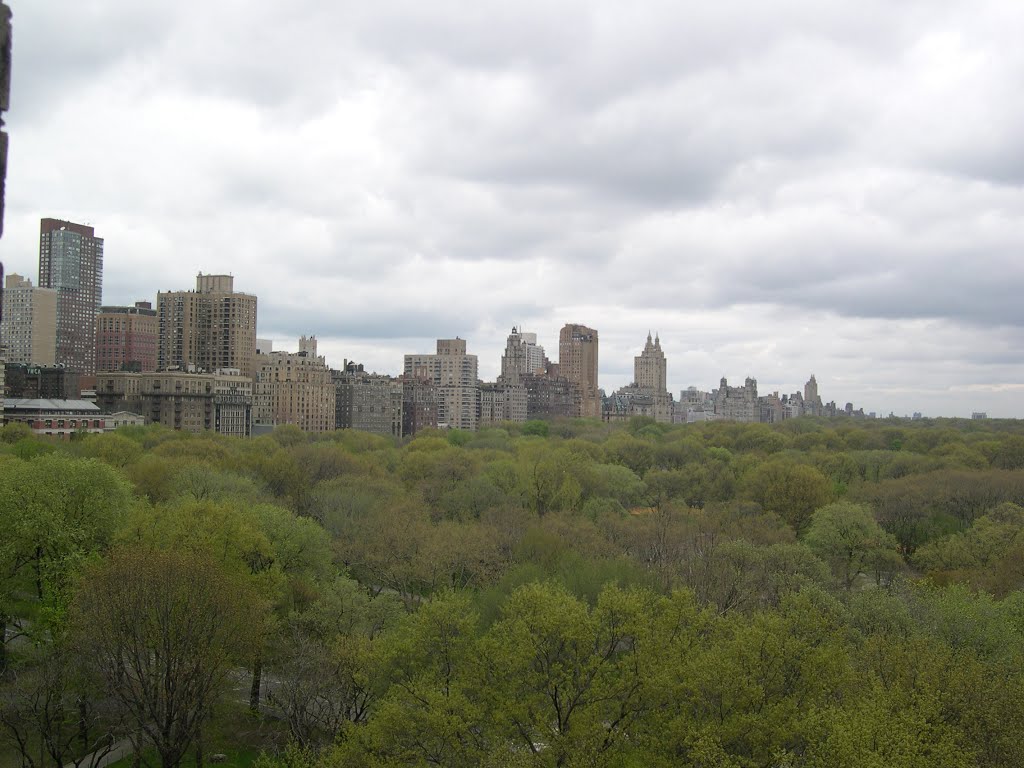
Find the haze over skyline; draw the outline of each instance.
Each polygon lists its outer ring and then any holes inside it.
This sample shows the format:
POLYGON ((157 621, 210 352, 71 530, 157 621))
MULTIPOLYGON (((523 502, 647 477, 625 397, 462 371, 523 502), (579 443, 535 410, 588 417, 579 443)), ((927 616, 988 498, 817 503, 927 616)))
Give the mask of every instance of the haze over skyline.
POLYGON ((649 1, 627 7, 612 2, 343 3, 220 0, 154 6, 123 0, 13 0, 14 40, 6 226, 0 254, 6 270, 37 279, 39 219, 46 215, 94 225, 105 241, 104 304, 126 304, 194 286, 196 272, 234 273, 236 289, 259 296, 259 335, 294 351, 300 334, 317 334, 321 353, 337 368, 345 357, 380 372, 399 373, 404 353, 431 352, 436 338, 465 337, 485 380, 494 380, 511 326, 533 332, 554 360, 563 323, 585 323, 600 332, 600 385, 609 392, 627 383, 648 331, 661 333, 671 392, 757 377, 760 393, 797 391, 813 372, 823 398, 887 414, 1024 416, 1024 258, 1023 48, 1024 5, 997 2, 728 2, 708 4, 649 1))

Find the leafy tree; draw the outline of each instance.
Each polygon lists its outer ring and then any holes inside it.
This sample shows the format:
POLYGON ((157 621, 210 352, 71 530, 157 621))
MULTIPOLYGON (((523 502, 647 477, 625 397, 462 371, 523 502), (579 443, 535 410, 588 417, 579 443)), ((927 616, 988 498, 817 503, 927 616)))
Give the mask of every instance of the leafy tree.
POLYGON ((176 768, 191 744, 201 741, 201 731, 231 667, 250 653, 249 640, 263 618, 256 599, 249 595, 247 586, 198 552, 145 549, 118 549, 106 560, 88 569, 72 606, 73 633, 83 664, 93 672, 123 709, 130 723, 156 750, 164 768, 176 768))
POLYGON ((846 502, 838 502, 823 507, 815 512, 804 539, 808 547, 831 567, 834 576, 846 590, 850 590, 858 577, 870 572, 874 568, 880 574, 885 571, 898 569, 900 562, 896 552, 897 546, 895 538, 879 526, 868 507, 846 502))
POLYGON ((777 514, 789 523, 798 534, 803 533, 807 527, 814 511, 831 500, 833 489, 829 480, 813 467, 782 460, 767 461, 757 467, 747 481, 748 495, 766 510, 777 514))

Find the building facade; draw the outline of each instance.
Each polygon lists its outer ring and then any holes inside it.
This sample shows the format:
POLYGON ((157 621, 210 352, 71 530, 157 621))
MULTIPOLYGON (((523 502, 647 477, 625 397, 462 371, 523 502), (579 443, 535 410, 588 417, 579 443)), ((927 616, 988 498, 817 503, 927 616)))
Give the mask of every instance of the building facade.
POLYGON ((660 337, 656 334, 653 340, 649 331, 643 351, 634 358, 634 378, 633 387, 627 387, 619 390, 611 401, 615 413, 624 413, 629 416, 644 416, 655 419, 658 423, 672 423, 674 416, 674 403, 671 395, 667 389, 667 361, 660 344, 660 337))
POLYGON ((408 377, 404 375, 399 378, 402 385, 403 396, 402 417, 402 437, 412 437, 420 430, 430 428, 437 428, 439 424, 440 394, 438 386, 430 379, 408 377))
POLYGON ((388 376, 365 372, 362 365, 346 361, 343 370, 330 372, 335 389, 336 407, 336 429, 353 429, 401 438, 403 432, 403 406, 404 390, 402 381, 388 376))
POLYGON ((756 379, 747 377, 742 387, 730 387, 725 377, 720 380, 720 388, 712 392, 715 415, 716 419, 741 422, 759 422, 761 417, 760 406, 758 399, 756 379))
POLYGON ((57 291, 57 309, 55 363, 87 375, 95 374, 95 356, 96 350, 95 321, 102 302, 104 239, 95 236, 93 227, 45 217, 40 225, 39 264, 39 287, 57 291))
POLYGON ((5 370, 3 394, 9 398, 67 400, 78 400, 81 395, 81 377, 78 372, 63 367, 47 366, 34 366, 15 363, 7 363, 3 366, 5 370))
POLYGON ((324 357, 317 355, 316 337, 303 337, 299 341, 299 353, 276 351, 255 357, 254 406, 253 420, 256 425, 264 427, 292 424, 307 432, 331 431, 335 429, 336 405, 335 388, 324 357))
POLYGON ((6 349, 5 358, 7 362, 38 366, 54 366, 56 361, 57 315, 57 290, 34 287, 31 280, 16 274, 9 274, 6 278, 2 301, 2 318, 0 322, 0 345, 6 349))
POLYGON ((527 397, 527 420, 542 419, 571 418, 577 415, 580 407, 581 398, 579 385, 563 376, 548 375, 528 375, 521 378, 527 397))
POLYGON ((129 370, 139 372, 149 372, 157 370, 159 327, 157 315, 150 302, 139 301, 133 307, 103 306, 96 319, 96 336, 97 340, 96 365, 98 372, 129 370))
POLYGON ((514 384, 503 382, 480 384, 480 407, 479 424, 480 428, 499 425, 504 422, 524 423, 527 419, 528 401, 526 387, 522 384, 514 384))
POLYGON ((89 433, 101 433, 107 430, 107 420, 94 403, 81 400, 21 398, 6 399, 5 408, 5 418, 7 423, 19 422, 28 425, 33 432, 38 435, 67 439, 76 434, 89 433))
POLYGON ((537 334, 522 332, 515 325, 507 339, 506 348, 501 361, 501 373, 498 381, 510 384, 519 384, 521 376, 537 374, 543 372, 546 366, 544 349, 537 344, 537 334))
POLYGON ((234 291, 233 277, 228 275, 205 275, 199 273, 195 291, 160 292, 157 297, 158 341, 157 370, 179 369, 185 371, 207 372, 222 369, 238 369, 244 377, 253 377, 256 342, 257 296, 234 291))
POLYGON ((467 353, 466 341, 459 338, 437 340, 436 354, 404 355, 404 377, 411 379, 426 379, 438 387, 438 426, 474 430, 478 427, 480 390, 478 376, 478 357, 467 353))
POLYGON ((203 374, 172 371, 138 373, 125 371, 102 373, 97 376, 96 404, 104 413, 111 414, 126 411, 142 415, 148 423, 158 423, 173 429, 196 433, 211 431, 230 436, 245 437, 251 435, 253 391, 252 380, 242 376, 236 369, 203 374))
POLYGON ((577 384, 579 388, 580 401, 575 415, 590 418, 601 418, 602 402, 598 384, 598 367, 599 363, 598 346, 598 331, 579 324, 567 324, 560 330, 559 347, 559 374, 577 384))

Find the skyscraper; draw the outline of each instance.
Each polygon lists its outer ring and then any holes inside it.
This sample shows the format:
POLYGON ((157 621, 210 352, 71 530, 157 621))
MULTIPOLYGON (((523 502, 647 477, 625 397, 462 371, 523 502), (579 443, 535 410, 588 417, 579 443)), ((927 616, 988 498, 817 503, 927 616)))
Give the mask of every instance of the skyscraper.
POLYGON ((228 275, 205 275, 199 273, 195 291, 159 292, 157 299, 157 313, 159 328, 158 369, 179 368, 186 371, 198 369, 211 372, 221 369, 239 369, 244 377, 252 377, 256 342, 257 296, 235 292, 233 288, 233 277, 228 275))
POLYGON ((57 290, 56 363, 85 374, 95 374, 96 334, 96 317, 101 306, 102 292, 104 240, 95 236, 93 227, 45 217, 40 224, 39 272, 39 287, 57 290))
POLYGON ((537 345, 537 334, 523 332, 514 326, 511 333, 508 337, 505 353, 502 357, 500 381, 509 384, 518 384, 523 375, 535 374, 544 369, 544 361, 545 357, 543 347, 537 345))
POLYGON ((560 330, 559 347, 559 364, 560 374, 579 386, 581 399, 577 415, 592 418, 600 418, 602 406, 598 383, 598 331, 579 324, 567 324, 560 330))
POLYGON ((653 342, 649 332, 642 354, 634 358, 634 383, 638 387, 660 395, 667 392, 667 362, 658 337, 653 342))

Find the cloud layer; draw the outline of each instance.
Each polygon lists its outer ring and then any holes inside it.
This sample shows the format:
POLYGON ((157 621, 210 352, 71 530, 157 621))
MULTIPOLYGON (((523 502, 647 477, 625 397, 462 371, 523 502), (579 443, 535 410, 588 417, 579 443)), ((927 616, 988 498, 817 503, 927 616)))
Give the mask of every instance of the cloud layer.
POLYGON ((661 333, 673 390, 755 375, 762 391, 795 391, 815 372, 823 396, 881 412, 1021 416, 1024 247, 1024 131, 1022 7, 1002 2, 720 2, 447 2, 322 3, 225 0, 151 7, 128 0, 14 2, 15 35, 7 228, 0 252, 8 270, 36 276, 36 239, 41 215, 91 222, 106 239, 105 302, 128 302, 193 285, 195 272, 232 272, 238 288, 260 296, 260 334, 293 348, 298 334, 315 332, 332 365, 353 358, 376 370, 397 373, 403 353, 431 350, 436 337, 467 337, 485 378, 496 375, 506 335, 513 324, 535 331, 555 358, 559 326, 578 321, 600 329, 602 387, 626 384, 649 328, 661 333))

